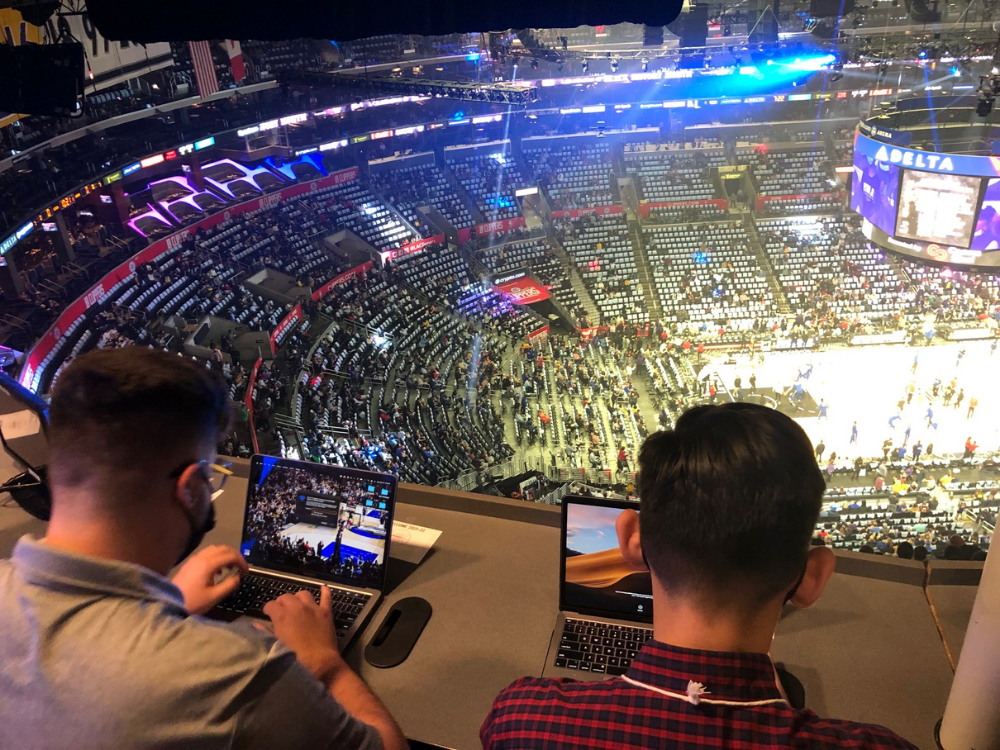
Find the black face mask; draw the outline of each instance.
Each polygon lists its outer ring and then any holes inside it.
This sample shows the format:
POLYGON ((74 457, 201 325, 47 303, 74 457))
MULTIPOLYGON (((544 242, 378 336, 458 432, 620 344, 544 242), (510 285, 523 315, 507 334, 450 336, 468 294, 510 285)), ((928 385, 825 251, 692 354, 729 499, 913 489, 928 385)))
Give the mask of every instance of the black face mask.
POLYGON ((208 512, 204 523, 199 528, 192 512, 182 505, 188 518, 191 529, 191 533, 183 551, 175 564, 176 565, 180 564, 196 550, 201 543, 207 533, 215 528, 216 522, 216 518, 214 502, 210 502, 208 512))

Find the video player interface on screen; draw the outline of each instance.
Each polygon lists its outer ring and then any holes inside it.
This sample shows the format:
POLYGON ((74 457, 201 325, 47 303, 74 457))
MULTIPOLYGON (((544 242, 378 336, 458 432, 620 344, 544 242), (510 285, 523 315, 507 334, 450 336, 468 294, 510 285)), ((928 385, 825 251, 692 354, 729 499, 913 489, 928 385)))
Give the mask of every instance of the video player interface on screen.
POLYGON ((250 564, 271 566, 324 578, 335 576, 348 579, 356 586, 377 588, 382 583, 391 490, 389 482, 354 476, 326 476, 296 467, 276 463, 264 467, 257 485, 252 488, 245 519, 241 552, 250 564))
POLYGON ((637 572, 627 564, 619 549, 615 525, 621 509, 566 502, 567 523, 565 556, 564 608, 606 611, 611 614, 651 617, 653 603, 649 572, 637 572))
POLYGON ((899 168, 894 165, 877 161, 856 149, 854 159, 854 177, 852 185, 851 208, 890 235, 894 233, 896 220, 896 201, 899 184, 899 168))
POLYGON ((973 237, 972 250, 995 250, 1000 249, 1000 179, 989 179, 973 237))
POLYGON ((981 179, 976 177, 904 170, 899 205, 896 234, 901 237, 961 247, 969 247, 972 238, 976 205, 979 198, 981 179))

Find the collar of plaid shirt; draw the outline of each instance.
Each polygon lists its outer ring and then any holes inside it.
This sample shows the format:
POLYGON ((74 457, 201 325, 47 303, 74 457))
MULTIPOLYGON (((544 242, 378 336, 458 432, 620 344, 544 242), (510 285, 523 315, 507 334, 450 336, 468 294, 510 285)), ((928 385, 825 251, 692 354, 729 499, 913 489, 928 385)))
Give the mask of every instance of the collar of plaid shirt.
POLYGON ((687 649, 652 640, 647 642, 632 663, 625 677, 627 681, 634 685, 672 694, 682 700, 687 700, 696 693, 702 702, 710 703, 719 702, 746 704, 778 704, 786 703, 777 686, 776 675, 771 659, 766 654, 718 652, 687 649), (691 684, 703 686, 701 691, 691 691, 691 684))

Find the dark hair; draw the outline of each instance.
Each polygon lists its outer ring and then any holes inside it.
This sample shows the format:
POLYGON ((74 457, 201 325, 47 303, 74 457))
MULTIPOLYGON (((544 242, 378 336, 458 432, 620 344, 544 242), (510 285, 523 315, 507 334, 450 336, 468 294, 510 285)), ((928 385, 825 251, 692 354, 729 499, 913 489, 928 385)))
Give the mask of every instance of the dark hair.
POLYGON ((914 547, 909 541, 903 541, 896 547, 896 554, 899 558, 906 559, 914 559, 914 547))
POLYGON ((922 545, 915 547, 913 554, 913 559, 917 561, 925 561, 928 555, 928 551, 926 547, 922 545))
POLYGON ((860 547, 858 551, 861 553, 870 554, 874 554, 874 550, 872 546, 868 544, 865 544, 860 547))
POLYGON ((946 546, 944 553, 944 559, 949 560, 959 560, 959 548, 951 544, 946 546))
POLYGON ((53 391, 50 408, 50 468, 55 484, 73 486, 96 476, 124 478, 146 472, 176 458, 176 453, 192 451, 195 443, 208 437, 215 438, 227 428, 230 416, 229 397, 223 382, 205 367, 177 355, 140 347, 94 351, 78 357, 61 375, 53 391))
POLYGON ((645 440, 640 453, 638 489, 641 500, 641 543, 647 561, 659 582, 668 590, 690 594, 717 605, 733 601, 756 607, 791 588, 803 571, 812 534, 820 512, 825 483, 808 436, 793 420, 777 411, 747 402, 693 407, 679 418, 674 430, 655 433, 645 440))

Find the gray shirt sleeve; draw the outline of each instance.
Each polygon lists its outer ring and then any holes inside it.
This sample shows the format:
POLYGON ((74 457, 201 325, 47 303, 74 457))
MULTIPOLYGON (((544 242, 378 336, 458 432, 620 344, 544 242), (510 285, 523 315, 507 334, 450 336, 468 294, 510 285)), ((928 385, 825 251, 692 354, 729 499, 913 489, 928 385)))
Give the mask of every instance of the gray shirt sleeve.
POLYGON ((374 728, 352 717, 306 669, 289 652, 278 658, 269 659, 245 689, 245 700, 237 710, 232 747, 236 750, 358 750, 382 750, 381 738, 374 728))

